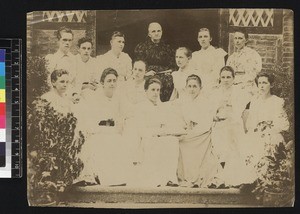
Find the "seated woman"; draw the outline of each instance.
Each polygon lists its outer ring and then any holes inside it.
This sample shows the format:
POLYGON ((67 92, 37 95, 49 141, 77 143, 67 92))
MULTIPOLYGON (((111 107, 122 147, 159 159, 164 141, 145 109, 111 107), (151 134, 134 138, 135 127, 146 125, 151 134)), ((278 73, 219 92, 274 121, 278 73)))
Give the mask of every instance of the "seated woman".
POLYGON ((248 156, 248 161, 249 165, 254 166, 259 162, 262 157, 273 154, 275 146, 284 141, 281 131, 286 131, 289 127, 289 123, 287 119, 287 115, 284 109, 284 100, 277 96, 272 94, 272 89, 275 84, 275 80, 273 75, 269 72, 261 72, 256 76, 255 82, 258 88, 259 94, 251 100, 250 105, 248 111, 248 116, 245 122, 245 128, 248 146, 245 147, 245 151, 248 156))
MULTIPOLYGON (((161 81, 155 77, 147 79, 145 83, 146 99, 145 101, 137 105, 135 118, 138 125, 138 130, 143 150, 143 155, 140 167, 140 169, 136 175, 135 180, 132 184, 139 186, 147 186, 152 187, 169 185, 173 186, 178 184, 176 173, 178 161, 179 146, 177 137, 174 135, 179 134, 172 128, 168 128, 170 125, 165 117, 165 114, 168 110, 160 100, 161 81)), ((183 131, 183 129, 178 132, 183 131)))
POLYGON ((118 185, 126 183, 126 176, 129 164, 127 152, 125 144, 123 142, 121 137, 123 122, 120 112, 120 102, 117 96, 115 96, 115 92, 117 85, 118 74, 113 68, 108 68, 103 71, 100 81, 102 85, 102 89, 97 89, 94 95, 85 100, 85 104, 88 110, 83 113, 85 131, 87 136, 85 144, 83 146, 81 154, 81 158, 84 164, 84 168, 82 173, 82 177, 92 177, 96 178, 96 181, 102 185, 118 185))
POLYGON ((216 158, 212 153, 211 134, 211 130, 213 119, 212 109, 208 99, 201 93, 201 80, 198 75, 189 75, 186 81, 186 91, 188 95, 187 99, 183 103, 181 107, 182 109, 182 115, 187 128, 187 135, 183 135, 180 140, 180 155, 178 169, 178 177, 181 186, 196 187, 206 187, 211 184, 217 170, 217 162, 216 158))
POLYGON ((32 108, 29 109, 28 118, 29 129, 32 137, 32 141, 28 147, 29 161, 30 164, 36 164, 43 159, 44 164, 36 166, 31 166, 35 170, 35 180, 37 177, 39 181, 49 176, 50 181, 56 184, 61 181, 65 185, 71 185, 78 176, 83 166, 81 161, 78 157, 78 154, 84 141, 84 138, 82 134, 78 129, 78 124, 77 119, 72 111, 72 104, 71 99, 66 96, 69 85, 69 72, 63 69, 57 69, 52 72, 50 76, 52 87, 50 91, 44 94, 33 102, 32 108))
POLYGON ((55 70, 51 73, 50 77, 52 86, 52 89, 48 92, 42 95, 41 98, 43 100, 47 100, 45 101, 49 102, 50 106, 54 108, 57 112, 65 114, 70 113, 71 109, 71 101, 68 97, 67 95, 67 91, 69 83, 69 75, 68 71, 61 69, 57 70, 55 70))
POLYGON ((134 79, 129 80, 124 84, 124 88, 120 91, 121 95, 121 99, 122 111, 124 118, 124 131, 123 136, 127 139, 128 145, 128 149, 132 158, 132 162, 136 163, 140 162, 141 154, 141 148, 140 142, 137 131, 137 125, 134 119, 134 111, 137 104, 142 102, 146 100, 146 96, 144 88, 145 80, 144 81, 145 74, 147 70, 147 65, 143 60, 138 60, 133 63, 133 73, 132 78, 134 79))
POLYGON ((215 153, 218 158, 218 162, 220 163, 217 177, 227 186, 236 186, 244 183, 248 183, 248 176, 246 172, 241 173, 245 168, 245 164, 241 156, 240 150, 243 143, 241 140, 243 135, 243 127, 242 114, 247 104, 250 100, 250 95, 234 85, 235 74, 233 68, 229 66, 224 66, 220 72, 220 87, 211 94, 210 99, 214 105, 214 124, 212 130, 212 142, 214 155, 215 153), (237 172, 241 172, 238 175, 237 172))
POLYGON ((186 82, 187 77, 191 74, 195 73, 194 69, 190 67, 190 63, 189 63, 192 57, 192 53, 191 50, 185 47, 179 47, 176 51, 175 60, 176 58, 176 63, 179 68, 179 70, 175 72, 172 73, 174 88, 172 95, 170 99, 171 100, 177 99, 178 98, 184 94, 186 82))

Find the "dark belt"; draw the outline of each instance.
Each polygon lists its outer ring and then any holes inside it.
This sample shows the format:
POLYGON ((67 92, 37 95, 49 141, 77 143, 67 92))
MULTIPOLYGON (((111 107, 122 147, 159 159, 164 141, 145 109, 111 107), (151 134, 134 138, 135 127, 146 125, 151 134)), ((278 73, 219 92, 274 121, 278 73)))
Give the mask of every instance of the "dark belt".
POLYGON ((115 126, 115 122, 112 120, 103 120, 101 121, 100 121, 98 125, 101 126, 115 126))

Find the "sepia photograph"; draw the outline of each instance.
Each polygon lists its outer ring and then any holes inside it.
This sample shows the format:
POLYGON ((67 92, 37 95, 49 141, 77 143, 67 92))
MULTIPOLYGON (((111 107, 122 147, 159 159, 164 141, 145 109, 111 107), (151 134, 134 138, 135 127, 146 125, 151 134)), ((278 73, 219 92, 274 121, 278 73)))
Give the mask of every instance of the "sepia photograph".
POLYGON ((27 12, 27 85, 27 197, 30 206, 42 206, 112 208, 207 208, 263 207, 293 207, 295 199, 295 157, 294 96, 294 15, 291 9, 249 8, 215 9, 91 10, 39 11, 27 12))

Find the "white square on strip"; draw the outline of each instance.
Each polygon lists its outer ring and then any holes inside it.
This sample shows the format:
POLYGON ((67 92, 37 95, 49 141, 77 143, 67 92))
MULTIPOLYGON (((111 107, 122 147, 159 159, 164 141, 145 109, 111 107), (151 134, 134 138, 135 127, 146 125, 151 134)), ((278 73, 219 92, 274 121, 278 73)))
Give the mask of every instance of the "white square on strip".
POLYGON ((6 142, 6 129, 0 129, 0 142, 6 142))

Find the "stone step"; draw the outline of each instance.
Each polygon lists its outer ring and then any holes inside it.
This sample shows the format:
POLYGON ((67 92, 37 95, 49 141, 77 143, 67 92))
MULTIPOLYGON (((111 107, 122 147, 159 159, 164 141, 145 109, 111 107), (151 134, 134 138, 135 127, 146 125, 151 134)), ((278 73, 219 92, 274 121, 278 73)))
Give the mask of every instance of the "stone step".
POLYGON ((259 206, 251 194, 247 194, 241 193, 239 189, 218 189, 196 188, 172 187, 142 188, 122 186, 110 187, 105 187, 97 185, 98 186, 75 187, 66 192, 62 196, 62 200, 70 206, 79 207, 91 207, 122 208, 148 208, 152 207, 156 208, 177 207, 255 207, 259 206))

